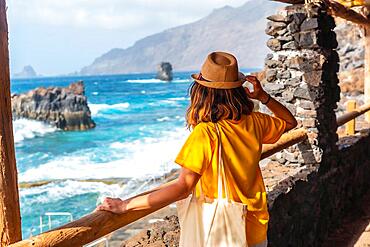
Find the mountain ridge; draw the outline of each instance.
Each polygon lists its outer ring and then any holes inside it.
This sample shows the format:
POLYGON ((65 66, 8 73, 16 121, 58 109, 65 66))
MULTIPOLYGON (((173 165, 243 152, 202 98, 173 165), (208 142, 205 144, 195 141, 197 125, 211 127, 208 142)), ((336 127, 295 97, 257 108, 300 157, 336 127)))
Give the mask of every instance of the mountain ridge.
POLYGON ((131 46, 124 49, 115 47, 94 60, 92 64, 81 69, 80 74, 85 75, 119 74, 126 73, 136 73, 151 72, 155 71, 157 64, 163 61, 170 62, 173 66, 175 71, 190 71, 199 69, 206 55, 210 52, 216 50, 223 50, 235 54, 238 59, 240 68, 262 67, 264 58, 269 51, 265 44, 268 37, 264 32, 266 25, 266 17, 275 12, 277 7, 282 5, 271 1, 259 0, 251 0, 239 7, 226 6, 213 10, 209 15, 194 22, 167 29, 161 32, 147 36, 137 41, 131 46))

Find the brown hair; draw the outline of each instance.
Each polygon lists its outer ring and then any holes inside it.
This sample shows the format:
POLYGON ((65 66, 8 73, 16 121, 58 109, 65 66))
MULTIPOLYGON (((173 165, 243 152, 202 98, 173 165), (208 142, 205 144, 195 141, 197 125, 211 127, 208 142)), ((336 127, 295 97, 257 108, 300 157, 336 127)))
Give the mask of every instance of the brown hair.
POLYGON ((243 114, 247 115, 251 113, 254 106, 252 101, 248 97, 243 87, 239 87, 231 89, 219 89, 206 87, 194 81, 189 88, 190 100, 191 101, 186 114, 186 124, 189 129, 194 127, 201 122, 216 122, 223 119, 240 120, 243 114))

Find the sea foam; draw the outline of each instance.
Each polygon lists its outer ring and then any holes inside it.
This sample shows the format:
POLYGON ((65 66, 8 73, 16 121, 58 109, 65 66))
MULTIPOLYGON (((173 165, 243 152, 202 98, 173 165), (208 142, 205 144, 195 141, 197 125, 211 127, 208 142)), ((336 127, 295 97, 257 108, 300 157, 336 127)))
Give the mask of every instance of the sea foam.
POLYGON ((123 142, 112 142, 109 146, 105 147, 106 156, 112 156, 111 161, 103 162, 94 159, 96 153, 96 149, 86 150, 84 152, 72 153, 67 154, 61 157, 56 157, 48 162, 27 170, 19 174, 19 180, 23 182, 44 180, 65 179, 109 178, 114 177, 137 178, 148 176, 159 176, 177 166, 174 161, 189 132, 184 128, 177 128, 170 132, 162 132, 160 138, 144 138, 139 140, 123 142))
POLYGON ((24 119, 17 119, 13 121, 14 137, 14 141, 15 143, 19 143, 26 139, 29 139, 43 136, 49 133, 57 131, 57 128, 40 121, 24 119))
POLYGON ((92 116, 95 116, 99 114, 99 113, 103 113, 110 110, 122 110, 126 109, 131 105, 127 102, 123 102, 125 103, 109 104, 96 104, 90 103, 88 104, 91 112, 92 116))
POLYGON ((153 78, 149 79, 130 79, 126 80, 126 82, 133 83, 168 83, 168 82, 153 78))
POLYGON ((90 193, 97 193, 103 197, 114 197, 121 196, 123 189, 122 185, 116 184, 109 185, 101 182, 84 182, 69 180, 59 182, 53 182, 46 185, 30 188, 20 189, 20 196, 23 204, 30 205, 30 206, 35 203, 48 203, 66 199, 71 197, 85 194, 90 193))

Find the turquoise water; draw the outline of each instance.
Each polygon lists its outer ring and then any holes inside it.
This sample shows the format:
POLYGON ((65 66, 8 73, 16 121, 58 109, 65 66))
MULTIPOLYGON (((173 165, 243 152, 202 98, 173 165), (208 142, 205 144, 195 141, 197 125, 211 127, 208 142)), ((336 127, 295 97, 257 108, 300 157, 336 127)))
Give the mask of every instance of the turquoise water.
MULTIPOLYGON (((43 186, 20 190, 23 239, 39 233, 40 216, 48 212, 70 212, 75 219, 91 212, 104 196, 126 197, 146 189, 154 184, 148 184, 149 178, 159 176, 178 166, 173 161, 190 131, 185 128, 184 114, 189 101, 188 90, 190 73, 174 73, 174 80, 170 83, 157 80, 154 74, 140 74, 105 76, 40 78, 12 80, 12 93, 21 93, 40 86, 66 86, 75 80, 83 80, 92 116, 97 125, 93 130, 64 132, 44 123, 23 119, 13 121, 19 182, 63 179, 63 182, 54 182, 43 186), (119 177, 128 181, 127 185, 108 185, 98 182, 80 182, 72 179, 103 178, 110 178, 119 177)), ((52 217, 52 228, 68 221, 68 217, 52 217)), ((44 230, 48 230, 46 217, 43 217, 44 230)))

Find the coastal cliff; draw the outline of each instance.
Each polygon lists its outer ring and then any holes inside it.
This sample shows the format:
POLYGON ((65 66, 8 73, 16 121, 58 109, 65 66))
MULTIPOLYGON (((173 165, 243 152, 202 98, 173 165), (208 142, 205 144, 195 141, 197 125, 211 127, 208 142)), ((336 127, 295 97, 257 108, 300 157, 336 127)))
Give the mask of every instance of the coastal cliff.
POLYGON ((53 87, 45 88, 41 87, 22 94, 12 94, 12 106, 13 118, 24 118, 43 121, 55 126, 63 130, 84 130, 94 128, 95 124, 91 117, 91 113, 87 103, 87 99, 84 92, 84 85, 82 81, 78 81, 69 85, 67 88, 57 87, 53 87))

